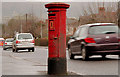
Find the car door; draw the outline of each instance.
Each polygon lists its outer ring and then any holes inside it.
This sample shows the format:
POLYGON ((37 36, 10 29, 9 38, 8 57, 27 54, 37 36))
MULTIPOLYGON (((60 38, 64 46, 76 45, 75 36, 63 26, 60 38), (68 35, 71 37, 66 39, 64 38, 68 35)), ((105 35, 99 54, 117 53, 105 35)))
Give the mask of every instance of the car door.
POLYGON ((78 44, 77 41, 78 43, 77 37, 78 39, 79 35, 80 28, 78 28, 74 34, 73 37, 74 38, 70 40, 72 40, 71 45, 71 49, 73 53, 77 52, 79 49, 77 48, 79 48, 77 44, 78 44))
POLYGON ((86 44, 84 42, 84 40, 87 36, 88 31, 87 27, 81 27, 79 33, 79 37, 76 38, 77 42, 76 41, 77 48, 77 50, 78 48, 77 53, 81 53, 81 51, 82 47, 81 49, 82 45, 86 44))

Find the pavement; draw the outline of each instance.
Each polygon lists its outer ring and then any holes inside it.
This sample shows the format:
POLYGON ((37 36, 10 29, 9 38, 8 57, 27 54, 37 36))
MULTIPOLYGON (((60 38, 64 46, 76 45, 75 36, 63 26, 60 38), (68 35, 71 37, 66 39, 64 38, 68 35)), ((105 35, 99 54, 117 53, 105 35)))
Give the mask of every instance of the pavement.
MULTIPOLYGON (((0 52, 0 68, 2 68, 2 52, 0 52)), ((0 69, 0 76, 2 76, 2 69, 0 69)))
MULTIPOLYGON (((9 49, 5 51, 2 50, 2 48, 0 48, 0 49, 3 53, 2 55, 3 59, 2 57, 3 60, 2 65, 3 63, 2 67, 3 67, 2 71, 3 70, 2 74, 5 76, 8 75, 6 76, 11 75, 17 75, 15 76, 24 75, 48 75, 47 72, 47 65, 48 67, 47 62, 47 57, 43 59, 42 58, 42 57, 41 58, 41 60, 39 63, 37 59, 35 62, 35 57, 33 56, 37 56, 37 51, 35 55, 34 52, 31 52, 23 51, 16 53, 15 53, 8 52, 12 50, 10 49, 9 51, 9 49), (29 59, 27 59, 25 58, 27 54, 28 57, 29 55, 29 59), (21 56, 25 56, 24 57, 20 57, 19 53, 20 54, 24 54, 21 56), (5 55, 4 53, 5 52, 5 55), (14 69, 11 69, 12 68, 14 69)), ((68 72, 68 75, 77 75, 77 74, 72 72, 68 72)), ((47 56, 47 54, 43 54, 40 56, 46 56, 47 56)), ((47 49, 47 47, 44 47, 44 49, 47 49)), ((41 46, 41 50, 43 49, 41 46)))

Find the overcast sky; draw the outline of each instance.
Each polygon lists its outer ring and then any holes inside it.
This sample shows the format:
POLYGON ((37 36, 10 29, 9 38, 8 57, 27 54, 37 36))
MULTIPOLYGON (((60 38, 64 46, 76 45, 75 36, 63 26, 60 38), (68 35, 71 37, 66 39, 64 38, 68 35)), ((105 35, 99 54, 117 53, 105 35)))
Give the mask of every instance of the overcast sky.
POLYGON ((1 0, 4 2, 104 2, 102 1, 107 2, 118 2, 120 0, 1 0))
MULTIPOLYGON (((38 17, 41 17, 42 14, 42 18, 46 19, 47 17, 47 8, 45 8, 45 4, 49 3, 47 2, 3 2, 2 5, 2 17, 11 17, 19 15, 23 15, 27 13, 32 13, 32 11, 34 15, 38 17)), ((74 17, 78 19, 78 17, 82 15, 83 13, 83 9, 88 9, 89 5, 90 6, 95 9, 94 11, 96 14, 98 10, 97 7, 98 9, 97 5, 99 4, 99 6, 103 6, 103 2, 97 3, 99 2, 64 2, 71 5, 70 6, 70 7, 67 11, 67 17, 74 17)), ((114 5, 113 2, 106 2, 104 3, 105 7, 109 7, 110 5, 114 5)))
MULTIPOLYGON (((96 14, 98 10, 96 6, 99 3, 97 2, 101 2, 99 4, 101 7, 104 1, 105 3, 105 7, 109 7, 112 3, 113 5, 113 2, 118 2, 119 0, 0 0, 0 19, 0 23, 2 23, 2 16, 3 18, 6 17, 12 17, 18 15, 23 15, 27 13, 32 13, 32 6, 33 8, 33 14, 38 17, 40 17, 42 14, 42 18, 46 19, 47 17, 47 9, 43 6, 46 4, 52 2, 64 2, 70 4, 70 8, 67 11, 67 17, 73 17, 77 18, 81 15, 83 14, 83 8, 86 9, 87 9, 89 5, 97 10, 94 10, 94 11, 96 14), (2 4, 1 2, 2 1, 2 4)), ((0 34, 2 30, 1 29, 3 28, 0 28, 0 34)))

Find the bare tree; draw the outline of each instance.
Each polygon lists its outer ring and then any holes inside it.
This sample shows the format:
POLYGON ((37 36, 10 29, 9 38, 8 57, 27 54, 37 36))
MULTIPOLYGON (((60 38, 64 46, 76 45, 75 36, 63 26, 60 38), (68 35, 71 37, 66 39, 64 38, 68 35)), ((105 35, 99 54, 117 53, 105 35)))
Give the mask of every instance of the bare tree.
POLYGON ((83 16, 80 16, 80 21, 79 19, 80 24, 97 23, 98 22, 108 22, 117 23, 117 12, 116 14, 117 10, 116 7, 117 9, 117 2, 115 3, 107 3, 103 2, 101 3, 92 3, 87 6, 89 7, 85 9, 83 6, 83 16), (102 4, 102 6, 99 5, 102 4))

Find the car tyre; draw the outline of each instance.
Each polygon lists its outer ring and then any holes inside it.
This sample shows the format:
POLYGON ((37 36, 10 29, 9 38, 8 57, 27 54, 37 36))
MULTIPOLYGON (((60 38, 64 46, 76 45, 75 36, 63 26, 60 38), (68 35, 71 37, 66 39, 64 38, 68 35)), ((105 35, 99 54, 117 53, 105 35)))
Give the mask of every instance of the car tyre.
POLYGON ((106 55, 102 55, 102 59, 105 59, 106 57, 106 55))
POLYGON ((81 51, 82 53, 82 59, 83 61, 87 61, 89 58, 88 54, 85 47, 83 47, 81 51))
POLYGON ((29 52, 32 50, 28 49, 28 53, 29 52))
POLYGON ((6 50, 6 48, 3 48, 3 50, 6 50))
POLYGON ((19 49, 15 48, 15 52, 18 52, 18 50, 19 49))
POLYGON ((34 50, 36 49, 32 48, 32 52, 34 52, 34 50))
POLYGON ((120 59, 120 55, 118 55, 119 60, 120 59))
POLYGON ((12 52, 15 52, 15 49, 12 48, 12 52))
POLYGON ((68 50, 69 57, 70 59, 74 59, 74 56, 76 55, 72 54, 70 47, 68 50))

